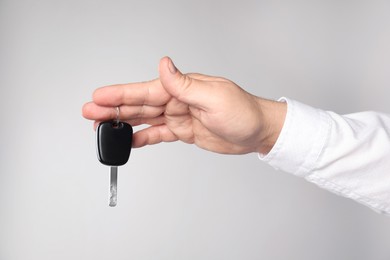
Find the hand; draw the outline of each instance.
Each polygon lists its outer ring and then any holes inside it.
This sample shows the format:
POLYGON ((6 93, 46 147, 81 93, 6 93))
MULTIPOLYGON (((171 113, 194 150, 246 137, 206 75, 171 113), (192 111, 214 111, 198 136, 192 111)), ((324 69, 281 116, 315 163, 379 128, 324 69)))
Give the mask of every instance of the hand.
POLYGON ((180 140, 186 143, 193 144, 210 151, 228 154, 241 154, 253 152, 268 153, 276 141, 283 125, 286 112, 286 104, 260 98, 252 95, 227 79, 199 74, 182 74, 174 65, 170 58, 166 57, 160 61, 159 68, 160 78, 147 82, 108 86, 97 89, 93 95, 93 101, 85 104, 82 111, 84 117, 95 121, 95 125, 101 121, 116 118, 116 107, 120 106, 120 119, 129 123, 134 126, 146 124, 151 126, 134 133, 132 146, 136 148, 147 145, 180 140))

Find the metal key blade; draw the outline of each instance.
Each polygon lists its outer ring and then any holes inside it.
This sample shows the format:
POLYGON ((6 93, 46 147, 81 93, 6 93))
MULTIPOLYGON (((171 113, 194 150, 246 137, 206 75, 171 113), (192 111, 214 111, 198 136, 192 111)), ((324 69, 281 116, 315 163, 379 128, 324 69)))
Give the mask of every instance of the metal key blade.
POLYGON ((116 166, 111 166, 110 169, 110 199, 109 206, 111 207, 115 207, 117 204, 117 183, 118 167, 116 166))

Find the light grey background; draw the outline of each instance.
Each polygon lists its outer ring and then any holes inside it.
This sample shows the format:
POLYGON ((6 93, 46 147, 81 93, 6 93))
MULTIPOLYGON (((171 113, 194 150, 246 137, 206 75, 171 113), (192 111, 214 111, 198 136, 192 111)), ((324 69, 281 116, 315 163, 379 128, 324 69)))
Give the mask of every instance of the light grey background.
POLYGON ((164 144, 133 150, 129 163, 119 169, 119 203, 117 208, 108 208, 109 170, 96 159, 94 132, 91 123, 81 117, 81 106, 89 100, 94 89, 109 84, 149 80, 157 77, 157 66, 160 58, 168 54, 183 72, 196 72, 227 77, 252 93, 269 98, 290 97, 314 106, 343 113, 371 110, 389 112, 390 54, 390 1, 273 1, 247 0, 233 1, 211 0, 182 1, 82 0, 59 1, 43 0, 0 0, 0 110, 1 120, 0 153, 0 260, 125 259, 300 259, 355 259, 390 259, 390 220, 353 201, 336 196, 296 177, 272 169, 258 160, 256 155, 232 156, 213 154, 182 143, 164 144))

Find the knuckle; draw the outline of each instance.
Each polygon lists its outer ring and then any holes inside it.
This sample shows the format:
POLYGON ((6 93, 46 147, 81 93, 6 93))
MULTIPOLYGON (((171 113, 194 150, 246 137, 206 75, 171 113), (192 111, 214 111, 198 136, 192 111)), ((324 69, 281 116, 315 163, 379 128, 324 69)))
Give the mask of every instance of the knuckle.
POLYGON ((179 99, 180 101, 182 96, 187 96, 187 95, 191 88, 193 84, 193 78, 187 75, 183 75, 182 79, 181 77, 181 82, 179 82, 179 85, 181 90, 178 94, 177 97, 178 101, 179 99))

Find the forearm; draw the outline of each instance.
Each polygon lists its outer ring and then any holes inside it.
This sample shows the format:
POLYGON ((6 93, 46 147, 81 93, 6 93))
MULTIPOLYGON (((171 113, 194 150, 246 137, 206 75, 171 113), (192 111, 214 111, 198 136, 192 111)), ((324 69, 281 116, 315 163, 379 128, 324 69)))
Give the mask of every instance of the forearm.
POLYGON ((358 201, 379 211, 390 214, 390 177, 389 173, 390 167, 390 116, 380 113, 366 112, 342 116, 334 113, 313 108, 292 100, 288 100, 288 110, 284 126, 276 143, 273 148, 263 159, 276 168, 303 177, 312 182, 333 192, 358 201))

